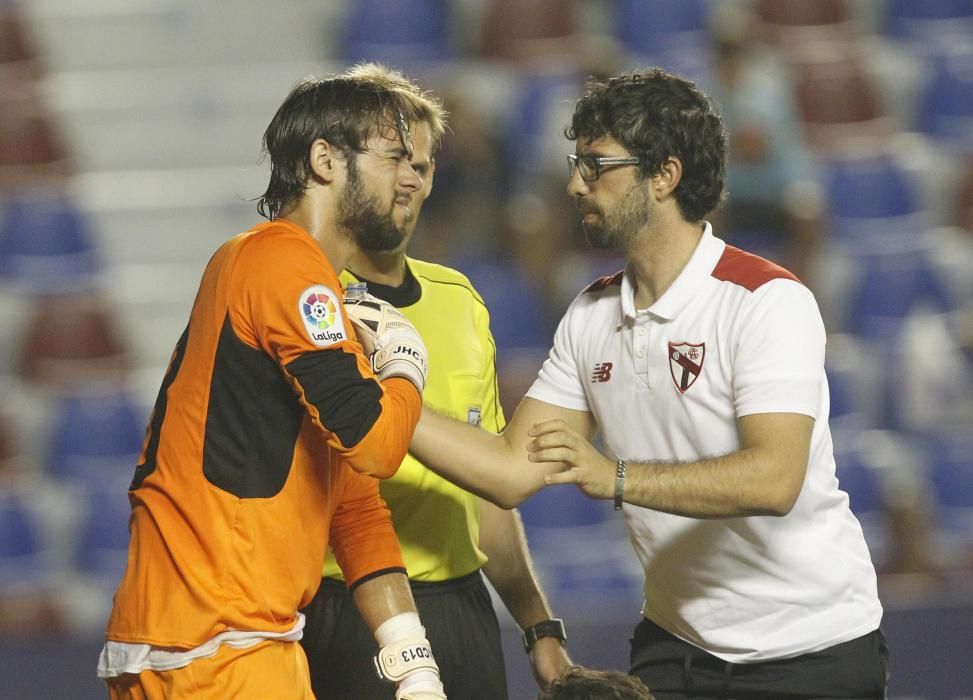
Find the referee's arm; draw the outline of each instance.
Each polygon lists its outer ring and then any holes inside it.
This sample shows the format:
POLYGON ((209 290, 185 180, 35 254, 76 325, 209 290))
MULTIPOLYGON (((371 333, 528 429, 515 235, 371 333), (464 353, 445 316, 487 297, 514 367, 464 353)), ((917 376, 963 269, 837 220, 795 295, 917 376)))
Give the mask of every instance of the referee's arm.
POLYGON ((463 488, 504 508, 514 508, 545 485, 544 477, 565 468, 559 463, 536 463, 528 459, 527 445, 531 438, 528 433, 531 426, 542 421, 559 419, 588 439, 594 434, 596 424, 590 412, 563 408, 529 397, 523 399, 502 433, 498 435, 460 421, 436 413, 425 406, 409 449, 416 458, 433 471, 463 488))

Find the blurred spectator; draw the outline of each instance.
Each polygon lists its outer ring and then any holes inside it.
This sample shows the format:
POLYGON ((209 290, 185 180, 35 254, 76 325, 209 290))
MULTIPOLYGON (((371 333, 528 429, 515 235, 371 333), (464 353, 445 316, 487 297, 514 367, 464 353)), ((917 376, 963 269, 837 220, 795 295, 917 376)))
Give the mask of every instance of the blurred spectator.
POLYGON ((753 16, 740 8, 727 4, 719 7, 711 22, 716 57, 711 94, 722 110, 730 137, 730 154, 727 171, 728 197, 715 228, 730 242, 774 258, 803 278, 816 248, 821 210, 821 197, 798 117, 793 103, 787 74, 781 70, 779 58, 755 40, 753 16))

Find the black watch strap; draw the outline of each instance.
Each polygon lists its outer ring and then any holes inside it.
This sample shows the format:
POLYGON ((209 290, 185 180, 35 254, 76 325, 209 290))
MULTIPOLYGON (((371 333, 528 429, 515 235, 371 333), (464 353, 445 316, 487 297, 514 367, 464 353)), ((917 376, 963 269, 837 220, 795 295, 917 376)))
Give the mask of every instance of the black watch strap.
POLYGON ((526 652, 530 652, 537 640, 546 637, 553 637, 559 640, 563 646, 566 641, 566 634, 564 625, 562 619, 555 618, 542 621, 525 629, 523 635, 523 641, 526 652))

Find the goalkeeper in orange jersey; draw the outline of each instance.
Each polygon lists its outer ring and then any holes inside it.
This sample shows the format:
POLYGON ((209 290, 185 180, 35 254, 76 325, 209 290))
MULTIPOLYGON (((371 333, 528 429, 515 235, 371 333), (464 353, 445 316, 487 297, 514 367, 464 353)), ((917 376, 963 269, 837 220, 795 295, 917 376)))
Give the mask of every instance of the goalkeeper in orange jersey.
POLYGON ((425 347, 412 325, 399 325, 389 351, 376 361, 365 356, 341 301, 338 273, 361 249, 394 249, 406 239, 413 202, 424 185, 413 164, 413 142, 407 126, 415 120, 416 101, 378 74, 304 80, 288 95, 263 136, 271 167, 270 183, 257 209, 271 220, 227 241, 207 264, 186 330, 176 346, 157 400, 129 493, 132 509, 128 565, 114 600, 98 668, 112 698, 154 698, 310 700, 312 694, 306 659, 299 643, 306 622, 299 609, 311 600, 320 583, 322 566, 329 543, 343 571, 348 589, 370 632, 378 666, 392 683, 385 692, 400 699, 445 698, 436 665, 416 611, 389 513, 373 477, 389 477, 399 468, 419 414, 425 375, 425 347))

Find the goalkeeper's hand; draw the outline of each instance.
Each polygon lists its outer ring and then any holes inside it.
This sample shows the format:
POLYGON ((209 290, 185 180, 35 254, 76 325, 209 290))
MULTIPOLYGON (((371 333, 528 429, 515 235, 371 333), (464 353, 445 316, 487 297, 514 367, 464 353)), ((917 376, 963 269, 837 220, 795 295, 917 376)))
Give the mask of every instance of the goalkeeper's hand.
POLYGON ((370 357, 373 371, 382 379, 393 377, 402 377, 411 381, 421 393, 424 387, 427 371, 427 351, 421 337, 409 320, 390 304, 371 295, 366 295, 364 299, 349 301, 344 307, 366 354, 370 357))

